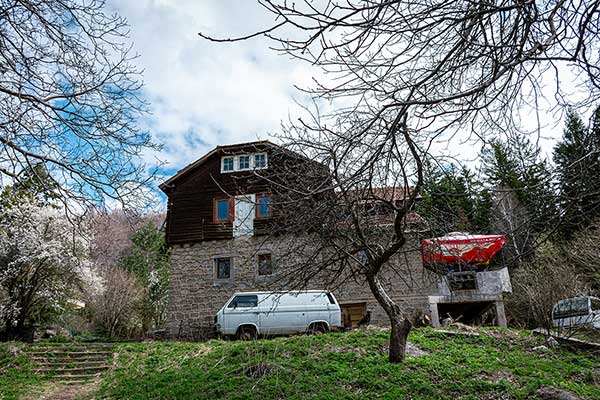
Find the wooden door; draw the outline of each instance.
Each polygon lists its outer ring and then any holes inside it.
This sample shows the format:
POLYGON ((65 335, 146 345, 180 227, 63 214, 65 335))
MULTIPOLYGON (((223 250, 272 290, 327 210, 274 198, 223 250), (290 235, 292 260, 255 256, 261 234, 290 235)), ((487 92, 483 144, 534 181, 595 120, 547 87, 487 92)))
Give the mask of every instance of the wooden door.
POLYGON ((358 327, 358 322, 362 320, 365 316, 367 311, 366 302, 357 303, 340 304, 343 325, 347 328, 354 328, 358 327))

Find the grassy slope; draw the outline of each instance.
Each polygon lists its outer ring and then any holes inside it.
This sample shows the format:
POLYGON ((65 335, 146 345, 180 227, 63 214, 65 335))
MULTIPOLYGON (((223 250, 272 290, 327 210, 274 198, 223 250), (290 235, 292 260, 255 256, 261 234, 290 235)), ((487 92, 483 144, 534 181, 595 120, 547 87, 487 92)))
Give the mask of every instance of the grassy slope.
POLYGON ((33 366, 29 358, 24 355, 21 351, 23 344, 12 342, 0 343, 0 400, 17 398, 40 384, 41 380, 39 376, 33 374, 33 366))
POLYGON ((386 362, 385 348, 388 332, 361 332, 263 340, 253 343, 213 341, 206 344, 179 343, 119 344, 119 365, 102 382, 98 396, 123 399, 220 399, 357 399, 361 398, 464 399, 530 398, 542 384, 565 388, 591 399, 600 397, 600 388, 591 383, 591 370, 600 366, 600 360, 588 353, 573 353, 560 348, 536 353, 531 350, 542 339, 507 330, 492 330, 480 337, 451 337, 426 329, 412 332, 410 341, 431 354, 418 357, 409 357, 403 365, 393 365, 386 362), (260 363, 271 368, 270 373, 260 377, 252 377, 252 366, 260 363))

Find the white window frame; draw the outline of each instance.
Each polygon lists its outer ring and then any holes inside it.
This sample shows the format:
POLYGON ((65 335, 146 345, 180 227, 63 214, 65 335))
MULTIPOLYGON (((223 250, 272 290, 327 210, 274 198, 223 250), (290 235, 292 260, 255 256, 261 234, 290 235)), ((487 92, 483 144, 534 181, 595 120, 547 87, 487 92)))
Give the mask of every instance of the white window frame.
POLYGON ((235 172, 236 170, 236 157, 234 156, 223 156, 221 159, 221 172, 224 173, 228 173, 235 172), (228 159, 232 159, 233 163, 233 169, 231 170, 225 170, 224 166, 225 164, 225 160, 228 159))
POLYGON ((253 170, 254 169, 267 169, 268 167, 268 154, 264 152, 259 152, 261 153, 254 153, 253 152, 251 161, 253 170), (255 165, 256 161, 256 156, 262 156, 260 155, 264 155, 265 159, 265 166, 263 167, 258 167, 255 165))
POLYGON ((221 173, 230 173, 242 171, 246 171, 264 169, 268 169, 269 162, 268 153, 264 152, 259 152, 255 153, 249 153, 237 155, 225 156, 221 156, 221 173), (245 156, 249 157, 249 168, 240 169, 240 157, 245 156), (256 167, 256 156, 265 156, 265 167, 256 167), (224 167, 224 159, 233 159, 233 169, 225 171, 224 167))
POLYGON ((238 162, 237 164, 238 166, 237 170, 241 171, 250 170, 253 168, 253 154, 242 154, 237 156, 236 157, 236 158, 238 162), (240 158, 242 157, 248 157, 248 168, 241 168, 240 158))

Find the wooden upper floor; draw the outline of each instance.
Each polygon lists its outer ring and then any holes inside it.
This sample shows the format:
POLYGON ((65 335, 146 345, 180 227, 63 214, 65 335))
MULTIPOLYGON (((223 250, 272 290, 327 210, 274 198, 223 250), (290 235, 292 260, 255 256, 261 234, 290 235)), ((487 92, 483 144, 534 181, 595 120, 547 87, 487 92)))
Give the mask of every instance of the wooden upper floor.
POLYGON ((272 192, 270 188, 270 172, 275 164, 281 164, 294 158, 301 160, 292 153, 284 150, 269 141, 255 142, 217 147, 198 160, 181 170, 175 175, 160 185, 161 190, 168 196, 166 230, 168 244, 192 243, 207 240, 230 239, 237 236, 250 235, 257 236, 269 233, 269 225, 273 218, 272 201, 272 192))
MULTIPOLYGON (((331 189, 329 170, 323 165, 267 141, 254 142, 216 147, 201 158, 181 170, 175 175, 159 186, 168 197, 166 227, 166 236, 168 244, 179 244, 199 242, 207 240, 222 240, 242 236, 256 236, 285 233, 288 225, 294 227, 300 222, 307 231, 311 229, 302 212, 303 208, 310 214, 316 205, 338 202, 337 207, 346 201, 366 214, 370 223, 377 225, 385 225, 393 222, 394 212, 385 203, 400 206, 412 192, 410 188, 390 187, 370 188, 360 191, 347 191, 341 200, 342 192, 331 189), (302 193, 315 193, 305 198, 302 193), (325 188, 319 193, 314 188, 325 188)), ((343 206, 341 212, 329 213, 343 222, 343 206)), ((407 217, 413 224, 416 214, 410 213, 407 217)), ((315 220, 316 229, 320 229, 321 222, 315 220)))

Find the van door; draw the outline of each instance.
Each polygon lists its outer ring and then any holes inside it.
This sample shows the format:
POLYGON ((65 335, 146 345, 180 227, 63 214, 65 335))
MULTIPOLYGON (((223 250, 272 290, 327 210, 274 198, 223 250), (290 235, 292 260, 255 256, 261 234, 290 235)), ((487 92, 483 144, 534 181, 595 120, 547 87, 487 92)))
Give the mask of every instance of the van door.
POLYGON ((308 293, 304 295, 306 299, 307 317, 305 328, 305 331, 311 323, 316 322, 320 322, 324 321, 330 324, 329 315, 330 312, 329 307, 329 301, 325 293, 308 293))
POLYGON ((223 311, 223 315, 224 333, 232 335, 236 333, 239 326, 246 324, 251 324, 259 328, 259 333, 260 331, 259 324, 258 299, 257 295, 236 295, 229 303, 223 311))
POLYGON ((306 309, 300 304, 301 300, 296 295, 287 294, 272 294, 267 296, 259 303, 261 331, 267 334, 277 335, 278 334, 290 334, 306 331, 306 309))

